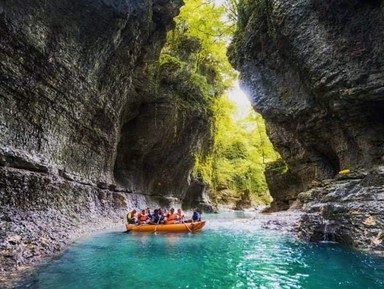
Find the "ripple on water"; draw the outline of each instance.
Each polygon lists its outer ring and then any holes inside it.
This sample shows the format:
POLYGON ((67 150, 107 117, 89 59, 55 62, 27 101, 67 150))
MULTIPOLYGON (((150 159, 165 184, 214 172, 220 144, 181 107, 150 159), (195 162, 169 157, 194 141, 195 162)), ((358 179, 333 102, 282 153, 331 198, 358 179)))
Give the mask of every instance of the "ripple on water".
POLYGON ((384 260, 332 244, 305 244, 297 241, 289 235, 265 230, 251 222, 243 222, 248 216, 232 219, 227 215, 220 220, 220 215, 214 215, 202 232, 194 234, 122 234, 118 232, 102 234, 85 239, 71 247, 64 255, 39 271, 34 284, 29 288, 52 288, 56 289, 67 288, 75 289, 100 288, 128 288, 132 287, 147 288, 281 288, 325 289, 330 288, 357 289, 364 288, 375 289, 384 288, 382 278, 384 274, 384 260))

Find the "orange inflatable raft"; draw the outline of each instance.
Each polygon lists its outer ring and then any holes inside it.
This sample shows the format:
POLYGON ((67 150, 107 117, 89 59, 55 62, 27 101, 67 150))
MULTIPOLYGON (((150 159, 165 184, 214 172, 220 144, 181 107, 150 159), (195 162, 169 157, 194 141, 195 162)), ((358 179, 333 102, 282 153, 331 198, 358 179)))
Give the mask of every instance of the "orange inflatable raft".
POLYGON ((199 222, 191 223, 169 224, 144 224, 140 225, 130 224, 126 224, 127 233, 128 232, 132 231, 135 232, 153 232, 151 233, 158 232, 195 232, 201 230, 204 226, 206 221, 203 221, 199 222))

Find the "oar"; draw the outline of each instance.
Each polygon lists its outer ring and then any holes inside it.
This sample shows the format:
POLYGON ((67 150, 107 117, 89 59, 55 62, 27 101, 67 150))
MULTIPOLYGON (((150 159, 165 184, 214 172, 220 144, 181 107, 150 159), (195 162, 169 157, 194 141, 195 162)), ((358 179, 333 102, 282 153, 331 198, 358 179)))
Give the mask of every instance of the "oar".
POLYGON ((189 231, 191 234, 192 232, 188 225, 183 221, 182 221, 189 231))

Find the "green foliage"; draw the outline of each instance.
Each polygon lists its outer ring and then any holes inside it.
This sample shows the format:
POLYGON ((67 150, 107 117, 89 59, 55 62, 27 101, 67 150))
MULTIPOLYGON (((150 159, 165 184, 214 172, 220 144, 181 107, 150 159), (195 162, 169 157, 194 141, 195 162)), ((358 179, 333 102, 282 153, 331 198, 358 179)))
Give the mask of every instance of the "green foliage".
POLYGON ((212 114, 210 110, 212 100, 216 93, 216 87, 209 83, 206 76, 195 72, 191 69, 189 63, 183 61, 179 58, 170 54, 162 53, 159 60, 156 64, 156 75, 162 86, 167 88, 167 91, 172 93, 174 97, 172 102, 179 107, 184 107, 188 106, 189 111, 193 110, 196 111, 212 114))
POLYGON ((214 196, 220 194, 219 187, 228 188, 232 196, 239 197, 245 192, 250 192, 250 195, 253 200, 260 203, 270 203, 264 172, 267 163, 275 161, 279 156, 274 150, 266 134, 264 122, 261 116, 250 109, 247 117, 237 120, 234 119, 235 108, 225 95, 215 100, 213 107, 215 120, 214 133, 214 142, 212 154, 207 158, 198 155, 197 158, 195 169, 212 188, 214 196))
POLYGON ((286 162, 282 159, 278 159, 275 161, 267 164, 266 170, 269 171, 273 171, 276 173, 280 174, 284 174, 288 172, 288 166, 286 162))
POLYGON ((155 69, 161 83, 169 88, 169 91, 174 91, 175 105, 186 106, 193 110, 213 118, 211 133, 213 137, 212 150, 208 155, 204 152, 200 155, 195 155, 195 174, 201 176, 210 186, 213 199, 224 191, 218 188, 227 188, 224 193, 239 197, 249 194, 253 200, 263 203, 269 203, 269 197, 264 175, 265 163, 276 160, 277 156, 269 142, 261 116, 250 110, 246 118, 239 120, 233 118, 235 107, 223 94, 226 89, 231 87, 236 75, 227 58, 227 47, 234 32, 236 18, 239 5, 238 0, 225 0, 223 5, 216 5, 214 0, 184 0, 185 4, 182 8, 180 14, 175 20, 176 24, 174 29, 168 33, 167 41, 155 69))
MULTIPOLYGON (((280 51, 281 47, 281 43, 279 43, 278 31, 272 17, 273 13, 272 1, 264 0, 238 0, 237 7, 238 9, 236 31, 235 33, 229 49, 229 56, 233 65, 236 67, 241 67, 246 55, 251 58, 262 51, 272 55, 280 51), (247 39, 252 39, 252 41, 248 41, 247 39)), ((279 68, 279 63, 274 64, 279 68)))
POLYGON ((174 29, 169 32, 167 42, 163 50, 164 53, 176 56, 186 63, 191 70, 199 75, 204 75, 208 83, 214 87, 217 95, 222 94, 225 89, 231 86, 232 82, 236 75, 233 69, 227 59, 227 45, 233 32, 233 25, 224 20, 225 10, 223 6, 217 6, 214 1, 192 0, 184 0, 185 4, 181 9, 180 15, 175 18, 176 25, 174 29))
POLYGON ((173 92, 174 100, 175 105, 179 107, 188 107, 196 112, 202 112, 206 116, 212 116, 212 103, 213 99, 221 95, 225 89, 231 86, 236 75, 228 61, 226 56, 228 39, 231 34, 227 22, 223 20, 225 9, 221 6, 215 6, 214 1, 192 0, 185 0, 185 5, 181 8, 181 12, 175 19, 176 24, 174 29, 168 33, 167 41, 162 51, 158 62, 148 67, 147 71, 151 73, 156 82, 163 87, 167 87, 169 92, 173 92))

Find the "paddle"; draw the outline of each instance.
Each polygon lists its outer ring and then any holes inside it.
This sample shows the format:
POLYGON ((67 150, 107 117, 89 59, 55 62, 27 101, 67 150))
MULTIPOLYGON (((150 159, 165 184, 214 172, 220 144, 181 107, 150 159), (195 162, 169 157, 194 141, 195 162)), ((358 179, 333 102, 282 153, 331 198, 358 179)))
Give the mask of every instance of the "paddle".
POLYGON ((182 223, 186 226, 190 233, 192 233, 192 232, 188 225, 182 220, 182 223))

